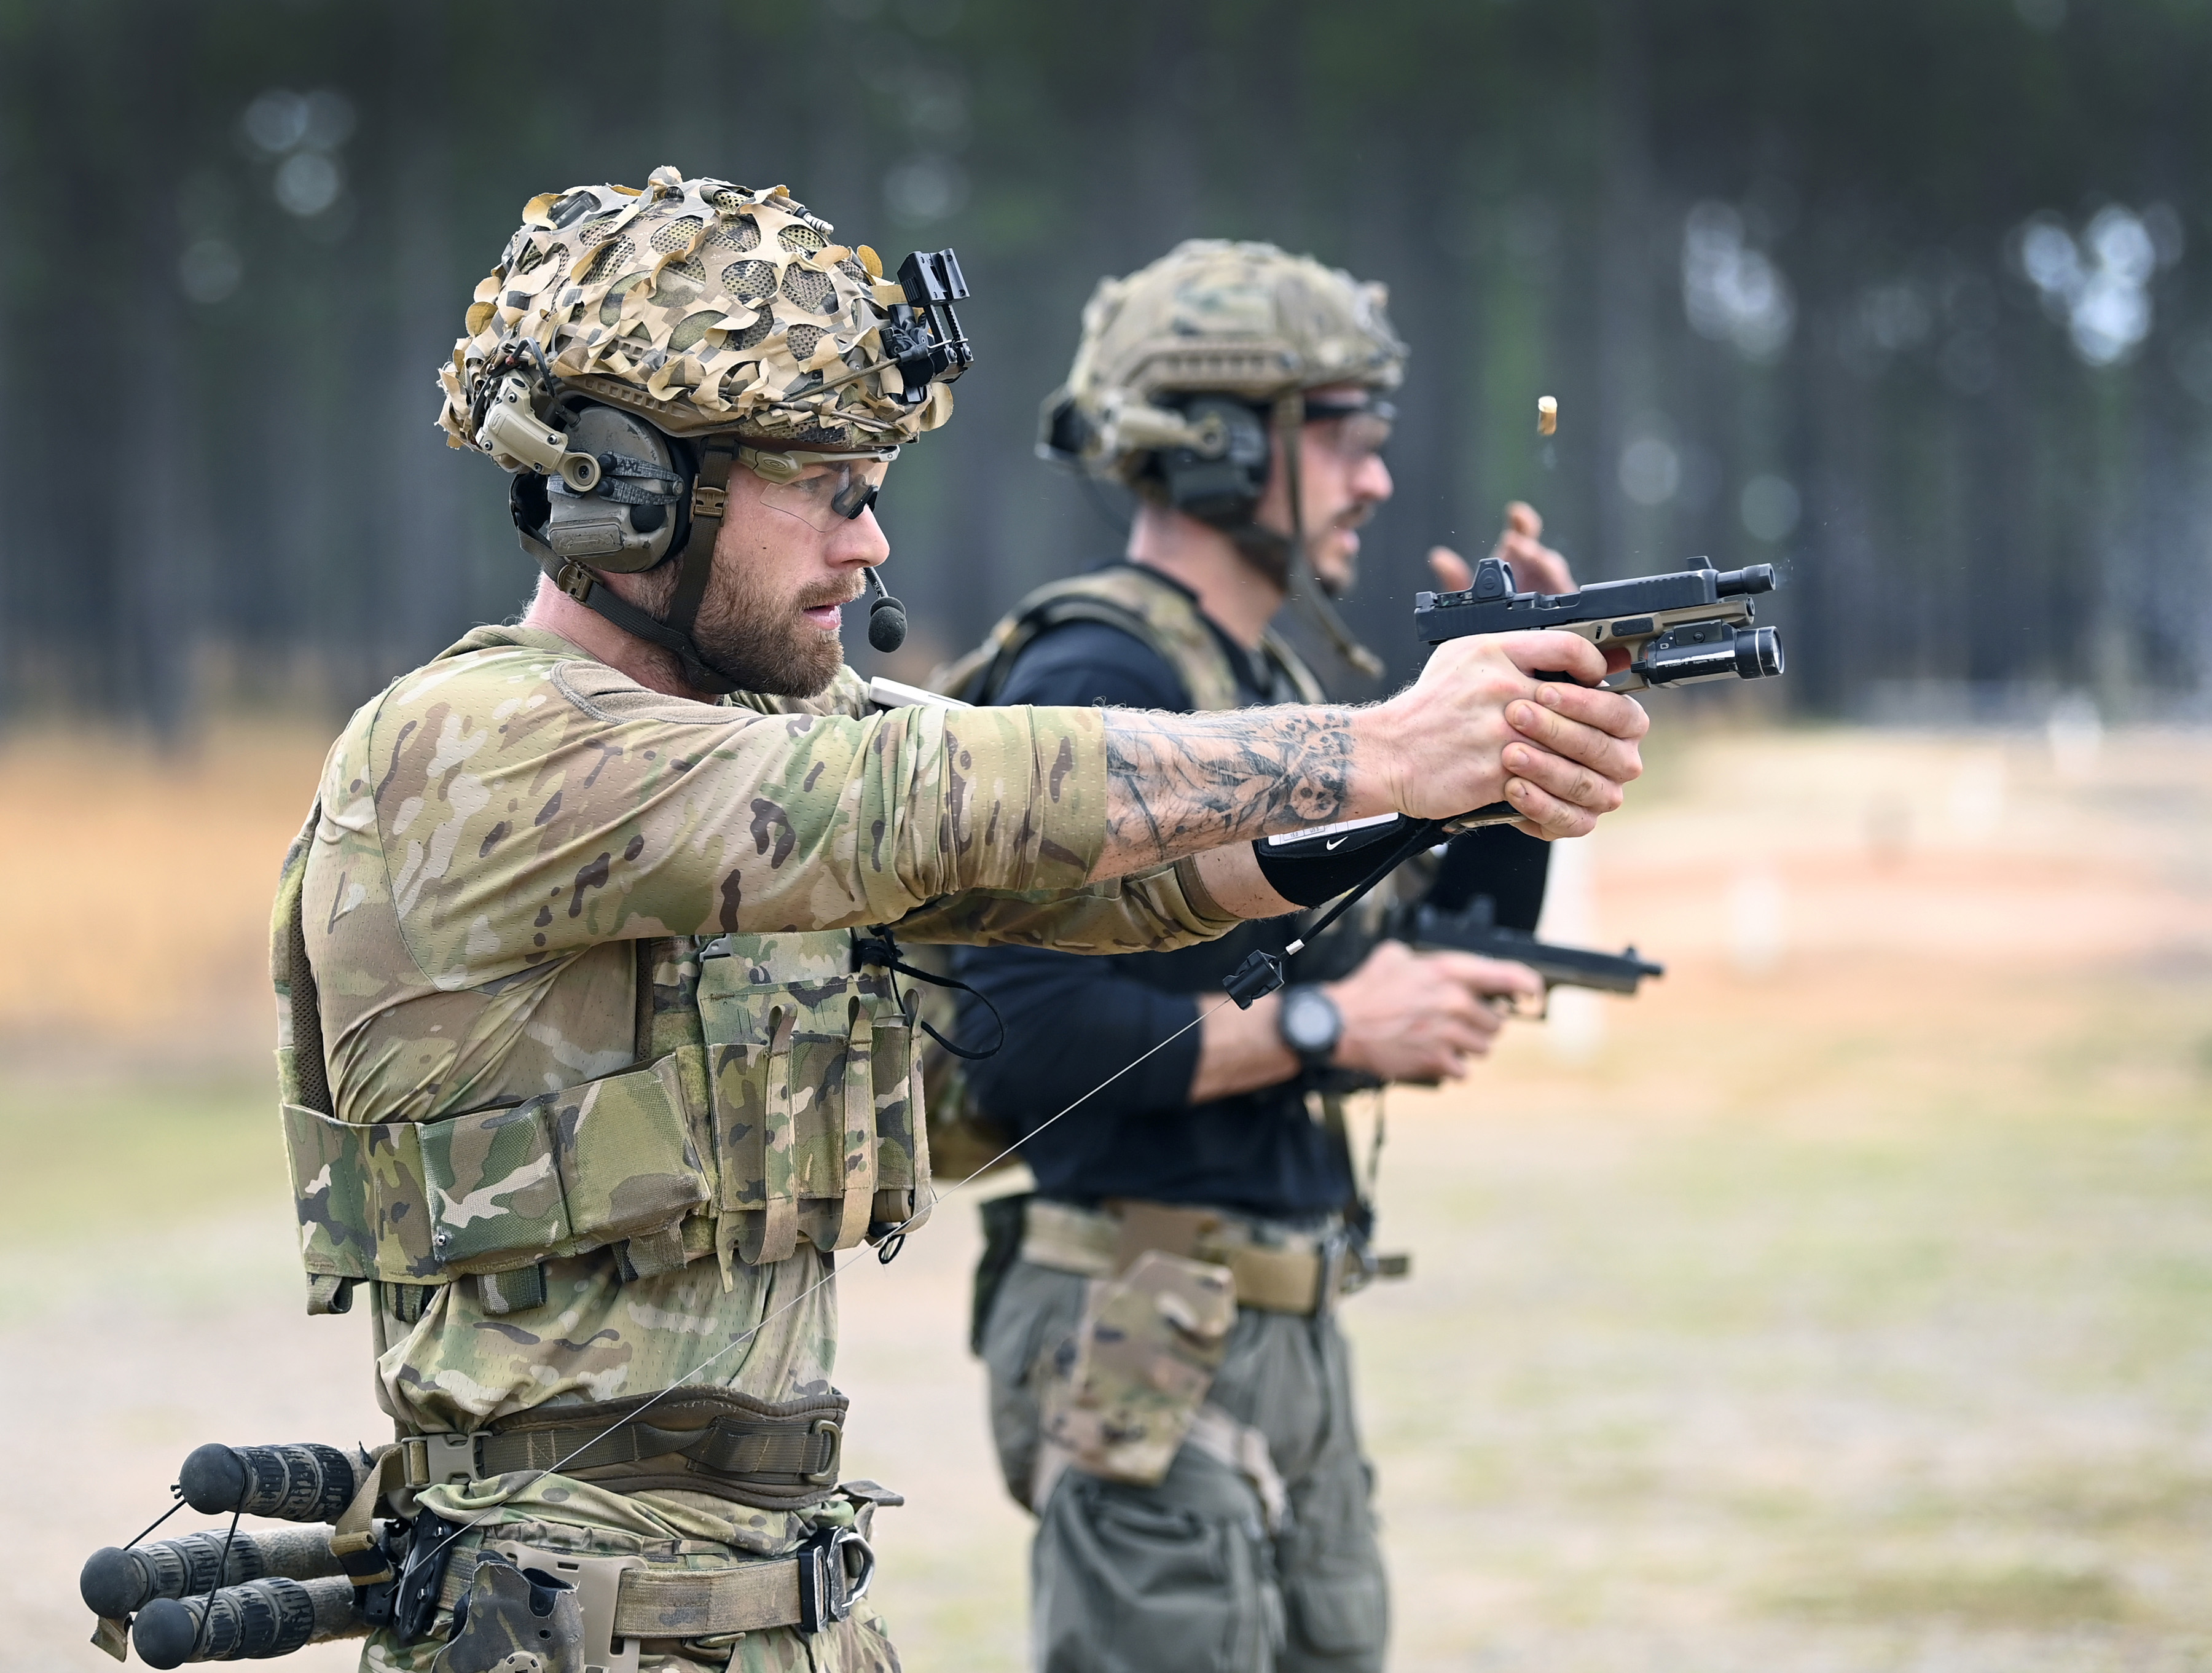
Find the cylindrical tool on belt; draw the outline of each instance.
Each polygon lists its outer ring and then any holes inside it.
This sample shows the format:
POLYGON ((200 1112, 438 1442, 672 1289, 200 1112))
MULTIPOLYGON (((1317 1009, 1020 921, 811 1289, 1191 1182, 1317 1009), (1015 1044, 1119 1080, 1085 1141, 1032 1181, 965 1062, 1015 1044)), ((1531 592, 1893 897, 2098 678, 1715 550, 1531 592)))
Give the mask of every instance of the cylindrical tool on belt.
POLYGON ((331 1528, 323 1527, 240 1533, 229 1536, 228 1560, 224 1530, 207 1530, 131 1548, 104 1548, 87 1560, 80 1576, 81 1597, 94 1615, 117 1620, 127 1618, 155 1599, 204 1596, 215 1589, 272 1577, 304 1580, 339 1574, 342 1571, 329 1546, 331 1528))
POLYGON ((275 1577, 222 1588, 210 1595, 153 1601, 138 1615, 131 1628, 131 1642, 143 1660, 154 1669, 172 1669, 187 1662, 272 1658, 289 1654, 309 1644, 363 1634, 368 1624, 355 1606, 355 1588, 344 1578, 324 1578, 305 1583, 275 1577))
POLYGON ((240 1513, 294 1522, 336 1522, 352 1500, 370 1463, 367 1457, 319 1443, 233 1448, 217 1444, 204 1445, 190 1455, 180 1469, 178 1486, 185 1501, 203 1514, 240 1513))

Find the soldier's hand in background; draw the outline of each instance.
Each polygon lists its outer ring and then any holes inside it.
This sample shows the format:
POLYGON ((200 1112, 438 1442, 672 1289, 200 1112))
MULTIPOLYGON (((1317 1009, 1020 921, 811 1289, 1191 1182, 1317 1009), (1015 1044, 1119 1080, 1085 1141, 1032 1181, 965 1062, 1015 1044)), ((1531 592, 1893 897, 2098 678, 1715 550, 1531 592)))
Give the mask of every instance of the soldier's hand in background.
MULTIPOLYGON (((1420 953, 1395 940, 1382 941, 1346 978, 1322 985, 1340 1012, 1344 1029, 1332 1065, 1390 1081, 1431 1085, 1464 1075, 1469 1059, 1485 1055, 1521 1000, 1541 1001, 1544 984, 1534 970, 1517 964, 1458 952, 1420 953)), ((1280 995, 1268 995, 1245 1010, 1219 1006, 1217 994, 1197 996, 1206 1014, 1190 1098, 1196 1104, 1280 1084, 1298 1073, 1299 1061, 1283 1042, 1279 1030, 1280 995)))
MULTIPOLYGON (((1557 594, 1577 590, 1565 557, 1540 542, 1543 520, 1532 506, 1518 501, 1508 504, 1505 523, 1491 555, 1510 564, 1517 590, 1557 594)), ((1464 558, 1449 548, 1439 544, 1430 551, 1426 560, 1441 591, 1463 591, 1473 585, 1473 569, 1464 558)))
POLYGON ((1543 983, 1524 965, 1461 953, 1419 953, 1395 941, 1383 941, 1347 977, 1326 986, 1345 1023, 1335 1064, 1389 1081, 1431 1084, 1463 1076, 1471 1059, 1486 1055, 1514 1005, 1523 998, 1541 1003, 1543 983))

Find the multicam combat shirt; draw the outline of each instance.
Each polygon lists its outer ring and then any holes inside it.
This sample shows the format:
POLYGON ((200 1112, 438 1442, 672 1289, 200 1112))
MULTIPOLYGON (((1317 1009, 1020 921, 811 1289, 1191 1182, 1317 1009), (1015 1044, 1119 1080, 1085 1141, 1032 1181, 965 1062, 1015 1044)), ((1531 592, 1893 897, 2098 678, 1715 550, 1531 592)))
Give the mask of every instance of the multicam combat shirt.
MULTIPOLYGON (((875 715, 848 671, 821 698, 701 703, 654 693, 549 632, 496 626, 478 630, 361 709, 329 754, 305 866, 301 919, 315 978, 333 1110, 342 1122, 427 1122, 517 1104, 651 1061, 696 1032, 700 952, 737 947, 756 984, 850 970, 850 928, 889 923, 907 940, 1003 942, 1111 952, 1187 945, 1233 927, 1186 865, 1086 887, 1105 836, 1103 722, 1097 710, 902 709, 875 715)), ((824 1238, 745 1246, 696 1220, 670 1268, 625 1276, 611 1247, 545 1261, 543 1303, 497 1310, 478 1282, 438 1284, 417 1317, 389 1282, 374 1286, 380 1401, 405 1430, 465 1429, 537 1404, 637 1396, 681 1382, 714 1382, 767 1401, 821 1391, 833 1372, 835 1288, 800 1297, 825 1270, 824 1238)), ((446 1213, 465 1228, 475 1213, 464 1194, 446 1213)))

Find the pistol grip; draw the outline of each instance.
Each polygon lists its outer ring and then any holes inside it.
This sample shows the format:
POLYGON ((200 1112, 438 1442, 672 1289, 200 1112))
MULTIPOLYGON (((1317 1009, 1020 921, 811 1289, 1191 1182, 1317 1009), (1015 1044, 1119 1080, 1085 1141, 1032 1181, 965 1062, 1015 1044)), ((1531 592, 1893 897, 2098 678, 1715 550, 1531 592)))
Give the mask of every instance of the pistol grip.
POLYGON ((1443 830, 1449 835, 1457 835, 1477 827, 1511 822, 1523 817, 1506 801, 1499 800, 1443 822, 1443 830))

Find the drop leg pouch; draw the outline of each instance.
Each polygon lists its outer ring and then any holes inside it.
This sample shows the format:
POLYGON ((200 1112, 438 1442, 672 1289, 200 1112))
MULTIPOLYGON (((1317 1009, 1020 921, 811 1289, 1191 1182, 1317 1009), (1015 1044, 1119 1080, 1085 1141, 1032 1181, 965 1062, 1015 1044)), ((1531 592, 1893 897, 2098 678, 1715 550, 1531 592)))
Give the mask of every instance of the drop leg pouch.
MULTIPOLYGON (((1091 1281, 1080 1323, 1041 1369, 1038 1388, 1044 1439, 1064 1463, 1104 1479, 1149 1485, 1163 1480, 1197 1415, 1223 1360, 1237 1309, 1231 1268, 1150 1249, 1115 1277, 1091 1281)), ((1045 1494, 1038 1491, 1030 1501, 1042 1506, 1045 1494)))

